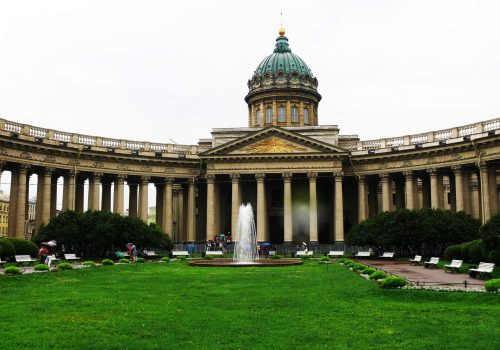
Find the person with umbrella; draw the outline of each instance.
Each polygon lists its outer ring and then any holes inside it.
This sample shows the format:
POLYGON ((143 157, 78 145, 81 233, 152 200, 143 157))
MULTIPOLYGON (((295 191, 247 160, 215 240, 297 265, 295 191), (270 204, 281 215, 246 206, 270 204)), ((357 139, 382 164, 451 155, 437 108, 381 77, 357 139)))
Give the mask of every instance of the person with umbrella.
POLYGON ((133 243, 128 243, 128 247, 130 260, 135 262, 136 260, 136 256, 137 252, 136 247, 133 243))
POLYGON ((47 258, 49 254, 49 246, 47 242, 41 242, 40 244, 40 248, 38 252, 40 260, 40 264, 45 264, 47 258))
POLYGON ((261 246, 263 249, 264 256, 267 260, 269 257, 269 251, 271 244, 269 242, 265 242, 261 244, 261 246))

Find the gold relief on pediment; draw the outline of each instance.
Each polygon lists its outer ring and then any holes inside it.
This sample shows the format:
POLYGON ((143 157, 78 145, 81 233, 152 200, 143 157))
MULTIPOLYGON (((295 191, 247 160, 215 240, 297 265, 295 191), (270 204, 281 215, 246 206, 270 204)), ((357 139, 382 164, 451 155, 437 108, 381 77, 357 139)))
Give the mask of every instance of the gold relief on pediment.
POLYGON ((240 150, 247 153, 300 153, 307 152, 308 149, 286 141, 278 137, 272 136, 251 145, 245 147, 240 150))

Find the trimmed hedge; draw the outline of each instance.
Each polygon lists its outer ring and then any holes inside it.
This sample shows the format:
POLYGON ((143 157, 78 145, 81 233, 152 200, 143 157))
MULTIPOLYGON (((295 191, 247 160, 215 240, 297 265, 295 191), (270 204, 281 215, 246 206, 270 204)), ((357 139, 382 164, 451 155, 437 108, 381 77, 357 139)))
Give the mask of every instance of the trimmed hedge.
POLYGON ((500 264, 500 249, 496 249, 489 252, 488 257, 489 262, 492 262, 496 264, 500 264))
POLYGON ((397 288, 404 287, 407 283, 405 279, 401 277, 397 276, 389 276, 385 278, 378 282, 378 284, 380 288, 397 288))
POLYGON ((364 269, 361 273, 365 275, 369 275, 369 276, 375 272, 376 270, 376 269, 368 267, 364 269))
POLYGON ((73 265, 69 263, 65 262, 63 262, 59 264, 58 267, 59 270, 69 270, 73 269, 73 265))
POLYGON ((114 264, 113 260, 109 259, 103 259, 105 260, 101 260, 103 261, 101 262, 103 266, 110 266, 114 265, 114 264))
POLYGON ((86 261, 82 263, 83 266, 96 267, 96 263, 93 261, 86 261))
POLYGON ((459 260, 463 260, 462 253, 463 245, 461 244, 457 244, 459 245, 451 245, 447 247, 444 253, 444 257, 448 260, 459 259, 459 260))
POLYGON ((6 267, 4 271, 6 275, 21 275, 22 273, 21 269, 15 266, 8 266, 10 267, 6 267))
POLYGON ((13 258, 16 253, 15 247, 14 245, 9 239, 5 238, 0 238, 0 246, 2 246, 2 254, 1 256, 3 260, 13 258))
POLYGON ((383 279, 387 277, 386 273, 382 271, 375 271, 370 275, 370 279, 375 280, 383 279))
POLYGON ((281 259, 281 256, 279 255, 274 255, 270 258, 273 259, 281 259))
POLYGON ((485 285, 485 290, 489 292, 500 292, 500 278, 496 278, 498 279, 493 279, 486 282, 485 285))
POLYGON ((34 266, 34 270, 37 271, 49 271, 49 266, 48 266, 44 264, 38 264, 34 266))
POLYGON ((33 258, 38 257, 38 252, 39 248, 38 247, 34 242, 22 239, 16 238, 8 238, 13 244, 15 248, 15 255, 29 255, 33 258))
POLYGON ((119 263, 126 264, 130 263, 130 260, 126 258, 121 258, 120 260, 119 258, 119 263))
POLYGON ((165 256, 166 257, 162 257, 160 260, 160 261, 165 262, 169 262, 170 260, 170 258, 165 256))
POLYGON ((141 257, 139 257, 136 259, 136 263, 145 263, 145 259, 141 257))
POLYGON ((322 256, 320 259, 320 261, 325 262, 329 262, 330 260, 330 258, 326 256, 322 256))

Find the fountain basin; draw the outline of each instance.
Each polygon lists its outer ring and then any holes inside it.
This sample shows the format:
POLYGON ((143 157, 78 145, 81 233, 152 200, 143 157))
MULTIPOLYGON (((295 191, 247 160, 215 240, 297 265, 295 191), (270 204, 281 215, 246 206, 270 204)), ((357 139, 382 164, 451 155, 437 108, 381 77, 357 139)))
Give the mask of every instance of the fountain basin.
POLYGON ((237 262, 232 259, 217 259, 215 260, 198 260, 190 261, 189 264, 190 266, 205 267, 278 267, 298 265, 303 265, 303 260, 287 259, 279 259, 259 260, 252 262, 237 262))

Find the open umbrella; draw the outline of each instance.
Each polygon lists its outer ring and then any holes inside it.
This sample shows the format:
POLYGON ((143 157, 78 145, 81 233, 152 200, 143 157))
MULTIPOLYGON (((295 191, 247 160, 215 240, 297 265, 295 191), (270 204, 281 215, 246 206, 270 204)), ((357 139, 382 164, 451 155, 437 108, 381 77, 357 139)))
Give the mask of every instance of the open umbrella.
POLYGON ((265 242, 260 245, 263 247, 270 247, 271 245, 271 243, 267 242, 265 242))

